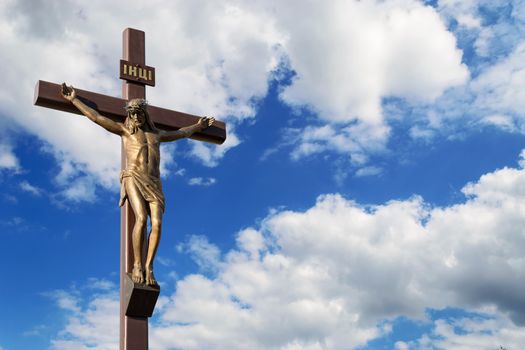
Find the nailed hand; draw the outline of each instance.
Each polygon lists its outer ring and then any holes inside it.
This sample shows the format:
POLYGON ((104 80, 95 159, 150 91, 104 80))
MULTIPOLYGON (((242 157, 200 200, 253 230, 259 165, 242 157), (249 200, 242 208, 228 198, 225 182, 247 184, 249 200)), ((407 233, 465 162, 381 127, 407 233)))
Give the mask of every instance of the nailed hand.
POLYGON ((61 93, 64 98, 69 101, 72 101, 75 97, 76 99, 76 92, 72 86, 67 87, 66 83, 62 83, 61 88, 61 93))
POLYGON ((201 127, 203 130, 210 126, 214 123, 215 119, 214 117, 204 117, 200 118, 199 122, 198 122, 201 127))

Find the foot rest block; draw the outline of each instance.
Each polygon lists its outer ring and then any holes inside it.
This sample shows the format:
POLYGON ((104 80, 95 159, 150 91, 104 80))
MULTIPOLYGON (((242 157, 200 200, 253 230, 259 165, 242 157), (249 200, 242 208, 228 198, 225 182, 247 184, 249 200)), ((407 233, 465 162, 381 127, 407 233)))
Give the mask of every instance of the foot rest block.
POLYGON ((160 287, 156 286, 149 286, 145 284, 134 283, 131 278, 131 274, 127 273, 124 279, 123 294, 122 296, 124 304, 126 307, 126 316, 137 317, 151 317, 160 293, 160 287))

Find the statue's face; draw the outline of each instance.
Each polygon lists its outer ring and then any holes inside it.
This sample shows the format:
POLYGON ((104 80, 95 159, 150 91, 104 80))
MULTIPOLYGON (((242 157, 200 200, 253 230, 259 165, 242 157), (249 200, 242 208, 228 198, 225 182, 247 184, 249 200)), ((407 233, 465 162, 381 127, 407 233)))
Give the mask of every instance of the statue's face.
POLYGON ((146 119, 145 117, 144 110, 141 108, 133 108, 129 110, 129 117, 139 126, 140 126, 144 124, 146 119))

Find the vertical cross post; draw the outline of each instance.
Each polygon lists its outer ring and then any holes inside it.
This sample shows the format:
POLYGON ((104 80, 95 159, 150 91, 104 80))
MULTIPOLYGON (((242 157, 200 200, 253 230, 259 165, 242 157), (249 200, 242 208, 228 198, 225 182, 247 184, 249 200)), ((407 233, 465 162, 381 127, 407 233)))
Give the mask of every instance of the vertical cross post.
MULTIPOLYGON (((126 316, 126 306, 123 295, 126 274, 131 272, 133 267, 132 234, 135 218, 133 211, 128 200, 121 209, 121 227, 120 250, 120 350, 148 350, 148 317, 134 317, 126 316)), ((145 32, 134 29, 128 28, 123 31, 123 59, 129 61, 145 66, 145 32)), ((145 85, 140 83, 124 80, 122 84, 122 99, 129 100, 135 98, 145 98, 145 85)), ((122 169, 126 169, 126 154, 122 144, 122 169)), ((147 250, 147 244, 144 244, 145 249, 147 250)))

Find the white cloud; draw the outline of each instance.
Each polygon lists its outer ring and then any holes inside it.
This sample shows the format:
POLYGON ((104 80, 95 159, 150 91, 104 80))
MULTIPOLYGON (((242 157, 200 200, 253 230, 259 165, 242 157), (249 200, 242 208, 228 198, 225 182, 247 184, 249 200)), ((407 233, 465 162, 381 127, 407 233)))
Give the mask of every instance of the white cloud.
POLYGON ((28 182, 26 181, 22 181, 20 184, 20 188, 24 191, 29 193, 35 196, 41 196, 43 192, 44 191, 40 188, 32 185, 28 182))
POLYGON ((379 173, 380 175, 383 170, 381 167, 373 166, 366 166, 368 167, 364 167, 357 170, 355 175, 358 177, 371 176, 378 175, 379 173))
POLYGON ((511 115, 518 115, 523 119, 523 111, 525 107, 525 93, 522 88, 525 81, 525 42, 522 42, 509 55, 485 70, 470 84, 475 97, 475 106, 486 111, 499 111, 499 113, 511 113, 511 115))
POLYGON ((174 159, 173 154, 176 148, 176 144, 172 143, 168 144, 162 144, 160 148, 160 153, 161 151, 160 158, 161 156, 160 169, 161 177, 165 179, 172 173, 171 167, 175 165, 176 163, 174 159))
POLYGON ((42 293, 46 296, 53 299, 61 309, 65 310, 69 312, 78 313, 82 310, 79 305, 80 300, 76 292, 72 293, 64 290, 54 290, 56 291, 42 293))
MULTIPOLYGON (((305 212, 283 211, 268 217, 259 230, 247 229, 239 234, 238 249, 228 253, 216 279, 192 276, 181 281, 163 320, 173 325, 156 331, 163 343, 162 349, 175 346, 192 349, 212 344, 223 344, 224 348, 269 348, 300 343, 303 347, 326 343, 330 349, 350 348, 380 335, 381 331, 375 327, 379 321, 401 315, 423 319, 425 309, 455 305, 474 309, 492 306, 497 314, 508 315, 519 324, 524 313, 519 292, 519 282, 525 273, 522 254, 525 242, 520 229, 525 221, 521 189, 525 183, 525 171, 521 169, 503 169, 483 177, 478 183, 467 186, 464 191, 472 197, 465 203, 443 208, 430 208, 419 198, 403 201, 392 201, 380 206, 362 207, 337 195, 321 196, 315 206, 305 212), (200 345, 192 347, 190 340, 168 343, 167 332, 178 332, 200 345), (230 321, 218 330, 214 319, 227 314, 230 321), (361 337, 344 338, 344 332, 357 332, 361 337), (190 307, 194 296, 203 309, 190 307), (176 327, 176 322, 192 323, 184 328, 176 327), (505 293, 499 293, 501 286, 505 286, 505 293), (216 305, 211 310, 203 305, 216 305), (230 340, 232 334, 242 335, 230 340)), ((516 326, 519 332, 524 333, 523 328, 516 326)))
POLYGON ((213 245, 208 241, 207 237, 198 235, 192 235, 186 244, 178 248, 183 250, 190 255, 197 264, 200 270, 206 272, 210 272, 214 273, 218 270, 220 262, 221 253, 217 246, 213 245))
POLYGON ((70 291, 59 290, 51 292, 45 293, 45 295, 54 299, 60 309, 64 310, 67 320, 66 325, 51 342, 51 348, 58 350, 94 349, 101 350, 114 350, 118 349, 119 339, 119 309, 118 290, 112 282, 102 279, 90 278, 85 286, 90 297, 87 300, 83 298, 79 290, 74 288, 70 291))
POLYGON ((476 1, 440 0, 438 4, 438 10, 444 20, 454 29, 454 33, 462 43, 463 48, 472 52, 467 59, 474 78, 466 84, 449 90, 433 104, 427 104, 414 115, 424 115, 422 125, 417 125, 412 136, 416 137, 423 136, 429 138, 437 134, 449 135, 457 130, 466 131, 490 125, 498 127, 507 132, 521 132, 525 131, 523 114, 524 104, 524 95, 522 87, 525 80, 525 42, 523 42, 525 1, 485 0, 476 1))
POLYGON ((389 134, 389 128, 386 126, 373 126, 363 123, 356 123, 345 127, 339 128, 333 125, 326 125, 319 127, 307 127, 303 129, 290 129, 287 134, 287 138, 298 144, 291 154, 291 158, 297 160, 310 155, 330 150, 347 154, 351 160, 352 165, 363 165, 368 162, 368 155, 372 152, 376 153, 384 150, 386 140, 389 134))
POLYGON ((516 132, 518 131, 512 117, 511 117, 507 115, 497 114, 492 114, 494 115, 489 115, 481 119, 481 123, 490 125, 494 125, 500 128, 509 132, 516 132))
POLYGON ((93 289, 105 291, 110 291, 115 289, 116 288, 115 284, 111 281, 105 279, 91 278, 88 281, 88 288, 93 289))
MULTIPOLYGON (((504 168, 487 174, 464 187, 466 202, 444 207, 432 207, 416 196, 406 200, 394 200, 378 205, 361 205, 336 193, 320 196, 314 206, 305 211, 275 210, 256 227, 239 231, 235 248, 224 254, 203 236, 191 236, 190 243, 181 248, 193 256, 201 268, 213 275, 193 274, 178 280, 175 293, 164 301, 151 328, 151 347, 157 350, 174 348, 189 349, 352 349, 391 332, 393 319, 402 316, 417 320, 426 320, 426 310, 453 307, 484 313, 488 319, 458 319, 452 322, 437 319, 433 332, 414 342, 398 343, 397 348, 431 349, 432 342, 438 347, 449 349, 476 349, 500 344, 519 349, 525 342, 525 307, 522 294, 522 282, 525 277, 525 238, 522 228, 525 224, 525 168, 504 168), (462 328, 465 332, 453 332, 453 326, 462 328)), ((79 329, 70 331, 70 335, 83 339, 79 329)), ((72 302, 71 310, 79 308, 72 302)))
POLYGON ((93 344, 97 350, 114 350, 118 349, 119 339, 119 334, 118 317, 119 311, 118 292, 101 294, 91 299, 85 308, 72 310, 65 308, 69 313, 67 325, 57 337, 51 341, 51 348, 58 350, 83 350, 94 349, 93 344))
POLYGON ((491 55, 496 56, 500 56, 510 49, 521 40, 523 31, 525 28, 523 24, 523 14, 525 10, 525 1, 521 0, 508 1, 506 0, 439 0, 437 6, 439 12, 448 23, 455 27, 455 33, 467 41, 473 41, 473 46, 474 52, 477 56, 489 59, 491 55))
POLYGON ((519 327, 513 324, 504 318, 457 318, 450 320, 445 320, 439 319, 434 322, 432 333, 424 335, 415 342, 410 342, 410 346, 404 349, 430 349, 465 350, 500 350, 502 345, 504 349, 519 349, 523 347, 525 343, 525 334, 523 327, 519 327))
POLYGON ((193 177, 195 178, 191 178, 188 180, 188 184, 192 186, 210 186, 216 183, 216 179, 215 178, 211 178, 193 177))
POLYGON ((432 105, 423 105, 416 107, 417 114, 423 116, 411 130, 411 136, 415 138, 430 138, 438 134, 451 135, 457 130, 464 131, 470 129, 478 129, 487 125, 495 126, 507 132, 525 132, 525 118, 523 112, 525 108, 525 94, 522 87, 525 82, 525 42, 520 40, 508 54, 498 59, 491 65, 482 67, 477 76, 464 86, 448 91, 432 105))
POLYGON ((395 344, 395 350, 409 350, 409 348, 408 344, 402 341, 397 341, 395 344))
POLYGON ((168 267, 172 267, 175 265, 175 261, 172 259, 161 256, 157 256, 155 260, 158 263, 164 266, 168 267))
MULTIPOLYGON (((308 93, 298 104, 307 106, 328 122, 326 126, 308 126, 302 130, 297 129, 297 134, 310 134, 313 129, 331 129, 331 133, 324 138, 298 137, 294 140, 297 146, 292 150, 292 158, 296 159, 321 152, 332 151, 357 157, 367 163, 367 155, 384 149, 390 133, 389 120, 412 123, 410 135, 415 138, 423 138, 429 142, 434 135, 454 133, 458 130, 479 130, 480 126, 491 124, 509 132, 524 131, 523 115, 524 45, 522 38, 525 31, 525 1, 472 1, 440 0, 437 7, 441 20, 432 8, 406 1, 364 2, 346 2, 345 6, 354 12, 347 17, 360 15, 364 20, 339 25, 337 34, 331 35, 331 26, 348 13, 336 6, 315 12, 321 30, 315 32, 316 25, 311 29, 296 24, 303 31, 305 44, 322 48, 309 55, 304 54, 288 61, 298 74, 296 80, 283 94, 303 86, 308 93), (381 109, 381 98, 394 96, 404 98, 409 107, 393 114, 387 109, 381 109), (475 53, 465 59, 470 65, 474 79, 469 81, 466 65, 460 64, 461 52, 456 47, 454 35, 461 40, 463 49, 474 49, 475 53), (354 71, 340 67, 347 63, 354 63, 356 78, 361 74, 368 80, 363 84, 357 79, 346 77, 354 71), (368 124, 367 129, 349 131, 346 122, 356 120, 358 124, 368 124), (361 33, 368 33, 362 38, 342 29, 347 29, 358 24, 361 33), (338 115, 349 117, 338 120, 327 116, 338 114, 331 110, 347 104, 351 106, 346 109, 342 108, 338 115), (345 14, 328 17, 333 23, 326 25, 321 20, 331 11, 345 14), (358 45, 350 51, 345 49, 358 39, 367 40, 366 44, 358 45), (428 78, 438 87, 433 95, 424 80, 428 78), (435 47, 434 39, 441 45, 440 54, 435 54, 426 45, 435 47), (312 92, 330 87, 330 77, 337 91, 328 88, 325 94, 312 92), (382 132, 370 133, 377 128, 373 120, 381 120, 382 132), (329 139, 338 136, 346 142, 335 144, 329 139), (367 113, 348 112, 359 108, 363 106, 367 113), (302 85, 301 79, 306 80, 315 73, 317 77, 302 85), (381 37, 388 46, 374 45, 381 37), (354 101, 352 97, 363 91, 363 98, 354 101), (327 51, 339 52, 339 57, 334 59, 327 51), (308 65, 307 73, 301 75, 301 67, 308 65), (443 21, 454 30, 453 34, 447 31, 443 21), (420 64, 427 64, 430 73, 424 71, 420 64), (385 51, 377 55, 370 54, 376 49, 385 51), (438 79, 434 75, 449 79, 447 83, 438 79), (337 45, 324 44, 337 39, 337 45), (368 118, 375 110, 377 118, 368 118), (372 8, 376 9, 371 16, 367 11, 372 8), (299 61, 307 55, 311 60, 299 61), (397 54, 403 50, 412 54, 397 54), (433 60, 439 61, 443 66, 436 65, 433 60), (324 62, 318 68, 315 62, 324 62), (390 18, 381 20, 383 14, 390 18), (389 50, 391 42, 395 49, 389 50), (389 59, 396 63, 388 65, 389 59), (328 106, 323 111, 323 102, 328 106), (382 71, 381 66, 390 68, 382 71), (417 13, 417 20, 411 17, 417 13), (381 28, 388 28, 384 34, 381 28), (346 85, 340 81, 353 83, 346 85)), ((284 45, 286 53, 292 55, 295 48, 292 44, 302 37, 292 30, 284 45)), ((303 6, 302 11, 313 10, 313 6, 303 6)), ((282 24, 283 32, 289 28, 282 24)))
POLYGON ((6 221, 2 221, 2 224, 9 226, 19 226, 25 223, 25 221, 23 218, 16 216, 11 219, 6 221))
MULTIPOLYGON (((278 24, 288 35, 284 46, 292 68, 297 74, 291 85, 281 93, 282 100, 292 105, 306 106, 318 114, 321 119, 330 123, 345 123, 357 121, 357 125, 365 125, 354 129, 346 127, 333 130, 350 144, 359 144, 359 152, 370 152, 375 150, 368 145, 384 144, 389 135, 381 105, 383 97, 401 97, 413 102, 433 101, 448 88, 466 83, 469 74, 467 67, 461 63, 462 52, 456 48, 456 38, 449 32, 433 8, 414 1, 337 1, 328 6, 312 3, 299 6, 292 4, 282 6, 278 24)), ((294 155, 303 155, 326 150, 321 144, 305 141, 300 144, 294 155)), ((327 148, 343 153, 357 152, 343 145, 327 148)))
POLYGON ((17 172, 20 168, 19 161, 15 154, 13 153, 12 148, 10 145, 6 144, 0 144, 0 169, 5 169, 17 172))
POLYGON ((77 203, 85 201, 89 202, 93 202, 96 198, 95 190, 96 186, 93 178, 89 176, 84 176, 80 177, 76 177, 73 181, 67 183, 66 187, 60 192, 58 194, 57 198, 56 198, 59 202, 64 200, 77 203))
POLYGON ((469 72, 461 62, 461 52, 457 49, 454 36, 448 32, 434 9, 414 1, 364 2, 340 1, 333 6, 304 5, 299 8, 293 6, 285 7, 281 19, 289 35, 286 47, 292 66, 297 73, 297 79, 281 94, 284 100, 293 104, 308 105, 319 111, 322 118, 331 121, 350 121, 356 119, 372 124, 382 124, 380 99, 389 95, 414 99, 433 100, 447 88, 465 82, 469 72), (292 15, 295 20, 284 24, 292 15), (318 20, 312 23, 309 19, 314 17, 318 20))
POLYGON ((175 173, 175 175, 180 176, 184 176, 186 172, 186 169, 182 168, 178 169, 175 173))
POLYGON ((241 141, 235 133, 234 129, 229 125, 227 131, 227 137, 225 142, 221 145, 212 145, 212 146, 202 143, 204 142, 191 141, 191 150, 190 154, 200 159, 206 166, 213 167, 217 166, 219 161, 225 154, 229 150, 239 145, 241 141))
POLYGON ((478 4, 481 2, 477 0, 439 0, 438 5, 442 15, 448 19, 456 18, 460 26, 464 26, 468 28, 477 28, 481 27, 480 15, 478 11, 478 4))

